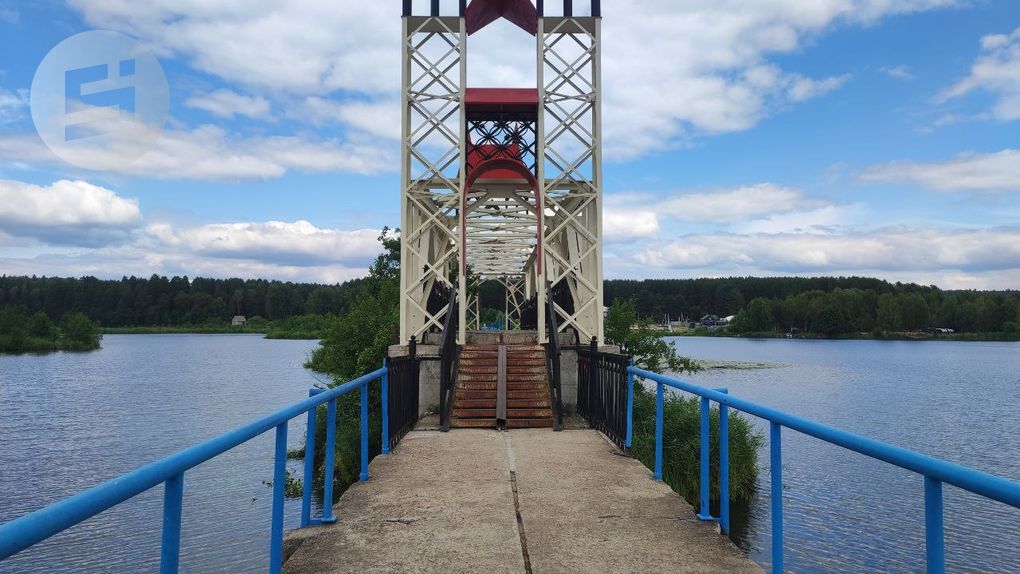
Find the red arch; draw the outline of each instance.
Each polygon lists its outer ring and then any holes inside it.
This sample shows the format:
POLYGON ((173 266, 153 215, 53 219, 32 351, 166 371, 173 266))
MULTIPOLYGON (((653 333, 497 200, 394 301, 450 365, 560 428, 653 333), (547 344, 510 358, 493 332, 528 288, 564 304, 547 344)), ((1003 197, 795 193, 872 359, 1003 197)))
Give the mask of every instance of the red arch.
MULTIPOLYGON (((496 157, 483 161, 472 169, 466 179, 463 194, 465 199, 468 192, 474 184, 482 176, 494 172, 504 172, 498 175, 500 179, 509 179, 505 176, 508 171, 523 178, 529 185, 535 197, 537 217, 537 242, 536 263, 538 275, 542 274, 542 230, 544 215, 537 179, 528 167, 518 159, 496 157)), ((466 211, 462 210, 461 219, 461 273, 466 273, 466 244, 467 240, 466 223, 467 216, 466 211)))

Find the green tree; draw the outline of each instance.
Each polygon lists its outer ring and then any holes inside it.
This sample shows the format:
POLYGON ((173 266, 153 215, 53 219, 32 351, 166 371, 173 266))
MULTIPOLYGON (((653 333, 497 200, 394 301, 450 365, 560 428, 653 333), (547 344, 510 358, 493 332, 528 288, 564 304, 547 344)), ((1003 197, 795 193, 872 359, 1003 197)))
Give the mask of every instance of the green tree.
POLYGON ((99 348, 102 335, 99 324, 80 312, 72 312, 65 315, 61 320, 60 329, 64 348, 71 350, 89 350, 99 348))
POLYGON ((56 327, 47 315, 43 312, 39 311, 32 316, 28 321, 27 331, 30 336, 46 340, 53 340, 56 336, 56 327))

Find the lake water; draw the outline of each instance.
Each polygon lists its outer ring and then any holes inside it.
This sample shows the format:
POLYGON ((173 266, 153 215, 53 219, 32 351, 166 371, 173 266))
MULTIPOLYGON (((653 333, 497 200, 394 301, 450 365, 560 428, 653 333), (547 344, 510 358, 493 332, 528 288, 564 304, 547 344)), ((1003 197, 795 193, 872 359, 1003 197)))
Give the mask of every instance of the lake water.
MULTIPOLYGON (((0 524, 307 397, 317 378, 301 366, 317 343, 310 341, 265 340, 259 335, 107 335, 100 350, 88 353, 0 356, 0 524)), ((266 571, 272 489, 262 482, 272 480, 274 433, 269 432, 186 473, 181 568, 183 572, 239 572, 266 571)), ((160 486, 0 563, 2 573, 103 573, 154 572, 158 570, 163 490, 160 486)), ((303 444, 304 419, 295 419, 288 428, 291 447, 303 444)), ((287 501, 286 528, 298 526, 300 501, 287 501)), ((291 461, 292 468, 299 469, 300 461, 291 461)))
MULTIPOLYGON (((110 335, 98 352, 79 354, 0 356, 0 522, 6 521, 299 400, 318 379, 301 366, 316 343, 309 341, 276 341, 240 335, 110 335)), ((771 369, 713 369, 687 378, 699 384, 728 387, 733 394, 829 424, 1020 481, 1020 343, 808 341, 681 338, 676 340, 682 353, 704 360, 765 362, 779 365, 771 369)), ((783 443, 786 558, 788 572, 921 572, 924 558, 922 481, 919 476, 786 430, 783 443)), ((186 473, 182 572, 234 572, 265 571, 271 495, 273 436, 271 432, 186 473)), ((0 564, 0 573, 154 572, 158 565, 162 488, 156 488, 0 564)), ((946 532, 950 572, 1020 573, 1020 511, 946 486, 946 532)), ((736 538, 754 559, 766 565, 770 562, 768 452, 765 448, 758 496, 735 523, 736 538)), ((290 423, 290 446, 300 446, 305 427, 300 419, 290 423)), ((286 528, 297 527, 299 501, 287 501, 286 528)))
MULTIPOLYGON (((758 340, 711 338, 674 338, 682 354, 711 361, 747 361, 779 364, 776 368, 746 370, 714 369, 684 378, 700 385, 727 388, 731 394, 860 434, 1020 481, 1020 343, 758 340)), ((783 447, 785 550, 787 572, 828 572, 888 573, 924 571, 923 481, 920 476, 784 428, 783 447)), ((1020 573, 1020 511, 946 485, 944 492, 947 572, 1020 573)), ((762 452, 758 495, 734 529, 737 542, 764 566, 770 562, 768 446, 762 452)), ((753 418, 767 439, 768 424, 753 418)))

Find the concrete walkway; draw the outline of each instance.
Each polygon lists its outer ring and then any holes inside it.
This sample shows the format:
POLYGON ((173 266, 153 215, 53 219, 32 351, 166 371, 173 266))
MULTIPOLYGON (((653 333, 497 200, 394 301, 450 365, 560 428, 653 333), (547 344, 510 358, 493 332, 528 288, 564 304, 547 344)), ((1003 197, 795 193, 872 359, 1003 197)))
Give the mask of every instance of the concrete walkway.
POLYGON ((763 571, 717 531, 717 526, 696 521, 692 508, 637 461, 620 454, 600 433, 590 430, 555 432, 545 429, 498 431, 458 429, 450 432, 418 431, 407 434, 393 455, 377 457, 371 465, 372 480, 349 488, 335 508, 339 523, 291 532, 286 539, 286 574, 339 573, 524 573, 535 574, 581 572, 759 573, 763 571))

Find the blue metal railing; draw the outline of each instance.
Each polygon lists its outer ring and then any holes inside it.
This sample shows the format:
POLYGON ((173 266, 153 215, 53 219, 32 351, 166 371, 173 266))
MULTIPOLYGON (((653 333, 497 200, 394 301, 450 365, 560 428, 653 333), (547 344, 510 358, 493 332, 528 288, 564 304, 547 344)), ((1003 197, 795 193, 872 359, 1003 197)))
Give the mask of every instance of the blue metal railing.
POLYGON ((729 532, 728 437, 728 409, 732 408, 769 421, 770 426, 771 517, 772 521, 772 573, 783 572, 783 527, 781 429, 785 427, 919 474, 924 477, 925 541, 927 574, 943 574, 945 570, 942 485, 946 483, 993 500, 1020 508, 1020 484, 1009 480, 819 423, 728 395, 725 389, 710 389, 631 366, 628 370, 628 402, 626 447, 631 447, 633 432, 633 389, 635 375, 656 382, 656 412, 654 474, 656 479, 662 479, 663 410, 665 386, 700 396, 700 504, 699 519, 718 520, 723 534, 729 532), (714 518, 709 513, 709 408, 712 401, 720 404, 719 458, 720 517, 714 518))
POLYGON ((178 573, 185 472, 270 430, 275 428, 275 448, 269 572, 279 574, 282 564, 283 520, 287 451, 287 428, 289 420, 308 413, 301 517, 301 527, 336 521, 332 514, 332 480, 324 480, 323 515, 321 519, 311 518, 311 496, 317 407, 327 404, 325 476, 332 477, 335 446, 336 399, 356 389, 360 389, 361 413, 361 481, 368 480, 368 385, 379 379, 382 385, 382 453, 389 453, 387 391, 387 369, 383 367, 345 384, 329 389, 311 389, 309 398, 289 407, 186 449, 0 526, 0 561, 164 482, 164 502, 160 574, 178 573))

